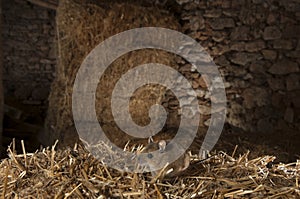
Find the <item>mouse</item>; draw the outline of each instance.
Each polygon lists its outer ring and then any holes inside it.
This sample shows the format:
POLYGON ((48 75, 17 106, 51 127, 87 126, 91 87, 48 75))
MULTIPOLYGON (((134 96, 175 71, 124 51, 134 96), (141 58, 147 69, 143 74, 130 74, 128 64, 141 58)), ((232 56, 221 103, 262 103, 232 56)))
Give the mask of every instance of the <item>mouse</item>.
MULTIPOLYGON (((190 163, 190 158, 189 153, 185 152, 173 162, 167 165, 162 169, 154 171, 151 172, 153 176, 157 176, 161 179, 167 177, 174 177, 178 175, 180 173, 188 168, 190 163)), ((170 140, 159 140, 154 142, 152 139, 141 151, 143 153, 148 153, 146 159, 147 164, 151 170, 157 166, 161 160, 160 158, 154 156, 152 152, 158 151, 160 153, 167 153, 171 150, 166 146, 170 143, 170 140)))

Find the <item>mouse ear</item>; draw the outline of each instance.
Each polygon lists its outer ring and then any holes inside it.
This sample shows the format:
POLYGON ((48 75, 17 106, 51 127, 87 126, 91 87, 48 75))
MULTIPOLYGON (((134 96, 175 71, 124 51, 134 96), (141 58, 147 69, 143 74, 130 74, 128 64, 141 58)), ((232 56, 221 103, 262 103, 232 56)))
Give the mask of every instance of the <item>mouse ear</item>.
POLYGON ((158 144, 159 148, 160 153, 161 152, 164 152, 166 148, 166 141, 164 140, 160 140, 158 144))
POLYGON ((155 142, 153 141, 153 137, 151 135, 148 139, 148 144, 155 142))

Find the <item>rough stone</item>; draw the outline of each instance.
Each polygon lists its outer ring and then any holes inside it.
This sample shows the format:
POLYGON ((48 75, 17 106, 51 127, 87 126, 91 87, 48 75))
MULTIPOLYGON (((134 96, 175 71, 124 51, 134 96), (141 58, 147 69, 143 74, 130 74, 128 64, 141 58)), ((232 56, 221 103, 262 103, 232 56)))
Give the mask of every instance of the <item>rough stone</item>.
POLYGON ((199 86, 203 88, 207 88, 207 85, 202 75, 198 80, 197 83, 198 81, 199 86))
POLYGON ((257 123, 257 128, 260 133, 266 133, 264 134, 272 132, 274 127, 273 126, 273 125, 268 118, 262 118, 264 119, 260 119, 257 123))
POLYGON ((275 40, 273 43, 274 50, 275 49, 284 49, 289 50, 293 49, 293 42, 290 40, 275 40))
POLYGON ((231 18, 217 18, 213 19, 208 21, 210 22, 208 22, 212 28, 212 29, 217 30, 221 30, 225 28, 231 28, 235 27, 235 24, 233 19, 231 18))
POLYGON ((278 92, 277 92, 273 93, 273 94, 271 98, 272 105, 277 108, 282 108, 283 101, 284 95, 278 92))
POLYGON ((240 89, 248 88, 250 84, 248 83, 250 82, 245 81, 241 79, 242 80, 238 79, 233 80, 230 84, 235 88, 242 88, 240 89))
POLYGON ((281 38, 281 34, 282 36, 280 29, 276 26, 269 26, 265 28, 264 31, 263 36, 265 40, 273 40, 281 38))
POLYGON ((273 50, 262 50, 262 53, 265 59, 270 60, 275 60, 277 57, 277 52, 273 50))
POLYGON ((206 10, 204 14, 203 15, 204 17, 211 18, 217 18, 221 16, 222 14, 222 10, 220 9, 213 9, 211 10, 206 10))
POLYGON ((231 38, 231 40, 237 40, 246 41, 250 39, 250 27, 246 26, 241 26, 234 28, 234 30, 232 32, 230 36, 231 38))
POLYGON ((41 101, 48 98, 49 94, 49 90, 44 88, 45 87, 36 87, 32 92, 32 98, 33 100, 37 100, 41 101))
POLYGON ((284 116, 284 120, 289 123, 292 123, 294 119, 294 112, 292 108, 288 107, 285 112, 284 116))
POLYGON ((286 79, 286 83, 287 89, 289 91, 296 90, 300 89, 300 75, 298 74, 293 74, 289 75, 286 79))
POLYGON ((283 35, 283 38, 299 38, 300 32, 300 25, 289 24, 288 23, 284 29, 282 37, 283 35))
POLYGON ((256 106, 263 106, 268 104, 269 102, 269 95, 266 89, 258 87, 252 87, 254 88, 249 88, 245 89, 243 93, 242 92, 242 96, 244 100, 243 104, 246 108, 250 109, 255 107, 256 106))
POLYGON ((267 18, 267 22, 270 26, 271 25, 275 24, 278 20, 278 14, 276 13, 270 13, 267 18))
POLYGON ((226 56, 222 55, 218 57, 214 60, 215 64, 219 65, 220 66, 229 66, 230 64, 231 63, 227 60, 226 56))
POLYGON ((264 61, 257 61, 252 63, 251 63, 249 67, 249 70, 254 73, 265 73, 267 69, 267 63, 264 61))
POLYGON ((242 7, 240 13, 239 18, 242 23, 248 25, 253 25, 255 22, 256 21, 254 13, 249 9, 247 8, 242 7))
POLYGON ((251 52, 256 52, 261 50, 265 48, 266 46, 265 47, 265 42, 261 40, 257 40, 259 41, 250 42, 246 43, 245 48, 246 51, 251 52))
POLYGON ((245 46, 246 46, 245 42, 234 42, 236 43, 232 43, 230 47, 230 50, 237 51, 244 51, 245 50, 245 46))
POLYGON ((210 115, 211 113, 211 108, 207 106, 203 105, 199 105, 200 114, 205 115, 210 115))
POLYGON ((192 17, 188 17, 189 22, 188 27, 190 30, 194 31, 201 30, 205 28, 205 19, 203 17, 199 16, 190 16, 192 17))
POLYGON ((273 91, 284 90, 285 88, 285 82, 283 78, 268 78, 268 80, 267 80, 270 87, 273 91))
POLYGON ((273 65, 271 67, 268 71, 272 74, 280 75, 291 74, 289 73, 299 72, 299 68, 297 63, 286 59, 285 60, 281 60, 276 63, 273 65))
POLYGON ((227 36, 226 32, 221 32, 217 31, 219 32, 214 32, 212 38, 215 42, 220 42, 224 41, 224 40, 227 36))
POLYGON ((251 53, 237 52, 239 53, 235 53, 230 57, 230 61, 233 63, 244 66, 251 62, 258 60, 261 58, 259 54, 251 53))
POLYGON ((222 55, 227 52, 230 51, 229 47, 227 45, 217 45, 213 47, 212 48, 211 53, 213 56, 217 56, 222 55))
POLYGON ((300 91, 298 90, 296 91, 294 91, 293 94, 292 98, 292 102, 295 108, 300 108, 300 96, 299 98, 300 94, 300 91))
POLYGON ((285 53, 286 58, 287 57, 296 59, 299 58, 300 52, 300 50, 295 50, 297 51, 289 51, 285 53))

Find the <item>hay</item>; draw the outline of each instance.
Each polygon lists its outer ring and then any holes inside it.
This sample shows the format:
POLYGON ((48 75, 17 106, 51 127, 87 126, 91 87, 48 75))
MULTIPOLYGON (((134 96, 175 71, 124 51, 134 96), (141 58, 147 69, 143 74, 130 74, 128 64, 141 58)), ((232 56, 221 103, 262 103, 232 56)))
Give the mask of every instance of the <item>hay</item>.
POLYGON ((95 159, 86 151, 80 146, 75 145, 74 149, 60 150, 55 150, 55 146, 40 151, 35 153, 26 153, 24 147, 22 153, 17 155, 12 146, 8 150, 10 158, 2 160, 0 167, 0 193, 3 198, 300 198, 299 182, 300 170, 300 161, 288 164, 273 164, 274 156, 264 156, 249 160, 248 157, 249 153, 237 156, 219 152, 204 161, 200 161, 194 157, 190 166, 187 170, 178 177, 160 180, 153 180, 152 174, 140 174, 122 173, 107 167, 95 159))
MULTIPOLYGON (((135 28, 155 26, 178 30, 180 26, 177 20, 169 12, 160 10, 154 7, 144 7, 136 4, 122 3, 116 3, 108 1, 104 2, 96 1, 98 4, 88 0, 61 0, 57 12, 57 29, 59 52, 59 61, 55 80, 53 82, 49 99, 49 105, 46 122, 45 132, 41 137, 41 142, 46 145, 52 145, 57 138, 60 145, 73 145, 76 140, 76 130, 74 127, 71 105, 72 89, 76 74, 84 58, 93 48, 106 39, 118 33, 135 28)), ((96 94, 96 110, 99 122, 104 125, 103 130, 116 133, 111 139, 118 143, 118 137, 123 145, 130 139, 116 127, 110 108, 111 94, 116 83, 120 78, 124 74, 130 69, 142 64, 149 63, 161 63, 175 68, 177 65, 172 54, 158 50, 145 49, 128 53, 121 57, 111 64, 99 82, 96 94)), ((131 109, 131 114, 135 122, 141 125, 148 124, 149 120, 148 114, 148 110, 151 105, 156 103, 160 103, 160 99, 164 96, 165 90, 159 87, 151 87, 145 92, 141 91, 137 93, 136 100, 132 100, 131 109), (145 98, 150 99, 151 97, 157 100, 145 102, 145 98)))

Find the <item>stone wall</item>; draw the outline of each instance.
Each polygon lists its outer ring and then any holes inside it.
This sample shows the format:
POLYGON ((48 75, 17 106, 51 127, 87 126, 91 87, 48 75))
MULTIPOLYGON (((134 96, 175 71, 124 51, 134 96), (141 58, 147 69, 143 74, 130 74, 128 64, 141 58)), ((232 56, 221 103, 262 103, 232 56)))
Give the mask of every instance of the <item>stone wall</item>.
POLYGON ((55 29, 55 11, 40 7, 32 4, 24 0, 3 0, 3 13, 4 21, 2 35, 3 35, 4 71, 4 79, 5 95, 13 97, 25 104, 37 105, 46 106, 51 83, 54 78, 56 62, 55 29))
MULTIPOLYGON (((216 0, 212 1, 206 0, 176 0, 181 6, 180 17, 184 28, 184 32, 198 41, 210 54, 214 59, 224 77, 228 102, 228 113, 227 122, 234 126, 248 131, 252 131, 268 133, 282 129, 293 129, 298 132, 300 128, 300 72, 299 68, 300 60, 300 2, 295 0, 280 1, 272 0, 241 0, 237 1, 225 0, 216 0)), ((193 89, 202 89, 206 87, 200 79, 194 78, 193 83, 193 89)), ((199 99, 206 100, 207 92, 203 92, 199 99)))

